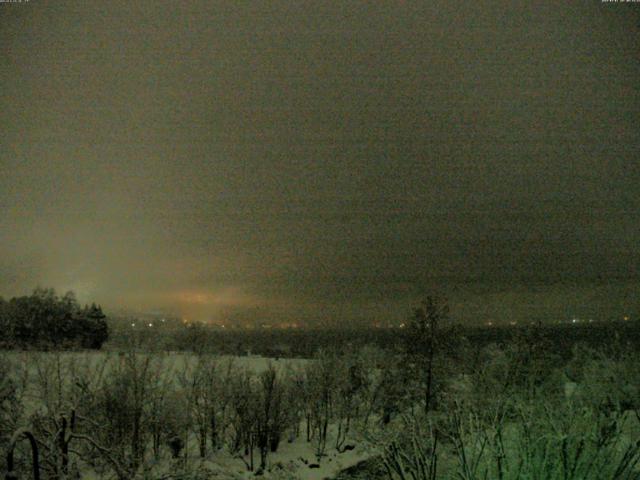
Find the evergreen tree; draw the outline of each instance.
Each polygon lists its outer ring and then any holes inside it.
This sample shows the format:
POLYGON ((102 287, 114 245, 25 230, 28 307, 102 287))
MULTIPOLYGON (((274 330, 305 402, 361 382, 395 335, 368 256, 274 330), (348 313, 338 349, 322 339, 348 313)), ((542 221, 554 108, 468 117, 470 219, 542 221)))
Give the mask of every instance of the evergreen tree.
POLYGON ((28 296, 13 298, 8 302, 0 301, 0 326, 4 334, 3 346, 8 347, 18 346, 23 347, 54 348, 67 347, 73 345, 96 349, 101 347, 108 337, 108 329, 106 318, 100 306, 94 305, 81 309, 73 292, 67 292, 63 297, 58 297, 53 289, 47 289, 38 287, 28 296))
POLYGON ((83 346, 94 349, 99 349, 103 343, 108 339, 108 327, 106 322, 106 318, 100 306, 96 306, 93 302, 86 315, 87 325, 86 323, 85 343, 83 346))

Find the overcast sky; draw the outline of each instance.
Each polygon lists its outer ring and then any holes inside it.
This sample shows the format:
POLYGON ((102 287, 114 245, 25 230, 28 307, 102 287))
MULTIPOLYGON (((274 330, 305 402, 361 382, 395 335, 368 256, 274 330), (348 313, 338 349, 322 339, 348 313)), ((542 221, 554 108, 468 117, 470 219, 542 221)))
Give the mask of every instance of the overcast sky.
POLYGON ((249 318, 378 319, 406 316, 421 294, 437 289, 450 296, 465 317, 559 313, 638 310, 640 254, 640 5, 598 2, 442 1, 135 1, 81 2, 34 0, 0 5, 0 296, 28 294, 36 285, 75 290, 82 301, 98 300, 108 308, 165 308, 202 319, 249 318))

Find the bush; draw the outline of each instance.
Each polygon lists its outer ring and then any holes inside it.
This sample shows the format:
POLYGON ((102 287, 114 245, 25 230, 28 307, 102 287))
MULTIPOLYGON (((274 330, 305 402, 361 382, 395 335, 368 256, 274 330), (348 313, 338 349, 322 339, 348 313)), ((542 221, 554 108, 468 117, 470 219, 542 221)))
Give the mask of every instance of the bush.
POLYGON ((580 370, 578 391, 575 396, 565 400, 561 386, 563 377, 559 369, 555 369, 543 361, 543 356, 536 347, 517 342, 504 348, 494 346, 484 349, 480 356, 480 362, 472 374, 463 376, 449 385, 446 408, 419 419, 411 418, 393 441, 387 443, 384 459, 390 478, 412 478, 418 480, 439 478, 434 469, 446 464, 446 476, 464 479, 494 478, 505 480, 544 478, 569 480, 624 479, 638 478, 637 466, 640 462, 640 443, 628 429, 628 423, 636 419, 624 411, 629 407, 637 413, 638 379, 637 357, 628 351, 606 356, 598 352, 580 350, 580 361, 584 363, 580 370))

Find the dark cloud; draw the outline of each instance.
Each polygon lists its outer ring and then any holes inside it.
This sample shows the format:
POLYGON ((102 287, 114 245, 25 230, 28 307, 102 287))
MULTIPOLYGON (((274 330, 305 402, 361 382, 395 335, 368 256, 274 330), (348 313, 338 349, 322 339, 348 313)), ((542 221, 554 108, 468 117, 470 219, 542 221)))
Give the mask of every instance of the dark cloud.
MULTIPOLYGON (((481 303, 526 305, 537 283, 552 285, 591 282, 594 289, 611 279, 635 286, 638 268, 639 146, 640 79, 638 9, 632 4, 531 5, 524 2, 477 2, 463 7, 447 2, 169 2, 142 3, 117 1, 83 6, 72 2, 6 4, 0 5, 0 163, 0 293, 19 294, 40 282, 119 306, 166 306, 198 315, 293 316, 345 319, 399 315, 425 290, 440 288, 466 300, 459 310, 481 303), (502 289, 526 288, 511 301, 467 288, 475 283, 502 289)), ((542 295, 562 306, 558 288, 542 295)))

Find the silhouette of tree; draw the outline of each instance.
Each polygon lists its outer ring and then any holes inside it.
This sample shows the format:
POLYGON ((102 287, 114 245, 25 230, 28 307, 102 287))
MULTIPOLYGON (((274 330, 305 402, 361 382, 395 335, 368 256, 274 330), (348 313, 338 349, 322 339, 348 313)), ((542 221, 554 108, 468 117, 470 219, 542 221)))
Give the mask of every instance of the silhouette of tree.
POLYGON ((6 347, 16 346, 45 348, 51 346, 59 348, 72 345, 81 346, 85 348, 99 348, 107 339, 109 334, 105 316, 100 306, 93 305, 81 309, 73 292, 67 292, 63 297, 58 297, 53 289, 37 287, 30 296, 14 297, 8 302, 0 301, 0 326, 5 334, 3 344, 6 347))
POLYGON ((414 312, 408 326, 407 346, 406 350, 411 359, 414 366, 417 370, 422 383, 425 414, 429 411, 434 397, 433 384, 434 360, 437 348, 441 342, 440 335, 441 324, 449 319, 449 308, 446 298, 433 296, 428 296, 414 312))

